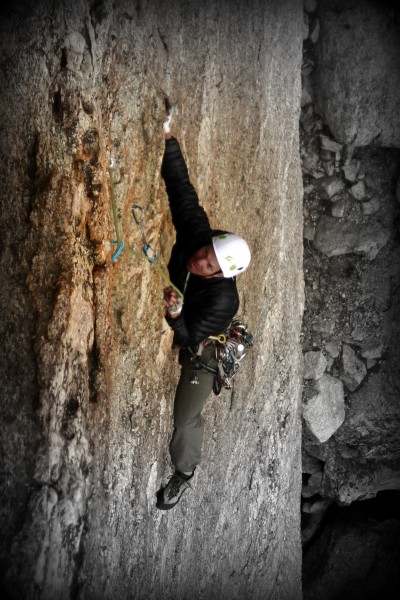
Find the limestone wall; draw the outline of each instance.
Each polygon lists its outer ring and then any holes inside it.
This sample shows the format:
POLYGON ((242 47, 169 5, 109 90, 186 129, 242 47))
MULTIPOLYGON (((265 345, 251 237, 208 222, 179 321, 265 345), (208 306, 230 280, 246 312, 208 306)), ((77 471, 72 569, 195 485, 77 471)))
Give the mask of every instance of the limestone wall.
POLYGON ((1 250, 2 352, 1 363, 2 499, 1 508, 3 589, 14 598, 276 598, 280 600, 300 598, 300 550, 299 537, 301 353, 298 341, 303 307, 301 180, 298 147, 302 12, 300 1, 152 2, 48 2, 22 3, 3 13, 1 24, 1 62, 4 78, 1 99, 2 246, 1 250), (233 390, 209 401, 205 414, 207 423, 203 464, 197 473, 193 490, 172 513, 163 514, 155 509, 155 492, 169 474, 168 446, 173 395, 178 376, 177 353, 171 349, 171 336, 161 314, 162 278, 144 261, 124 252, 114 265, 111 261, 115 236, 111 210, 109 166, 112 162, 118 219, 125 242, 132 247, 141 245, 129 211, 133 202, 145 207, 145 233, 157 248, 164 266, 174 238, 159 170, 163 151, 161 128, 164 95, 171 95, 179 109, 174 130, 188 159, 191 175, 213 224, 245 235, 253 249, 253 266, 239 281, 242 314, 257 339, 233 390))

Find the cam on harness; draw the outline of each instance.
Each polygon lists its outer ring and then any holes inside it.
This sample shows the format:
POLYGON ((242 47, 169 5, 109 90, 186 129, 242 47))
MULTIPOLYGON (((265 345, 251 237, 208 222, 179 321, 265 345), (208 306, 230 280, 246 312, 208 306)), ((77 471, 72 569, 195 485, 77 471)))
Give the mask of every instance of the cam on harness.
MULTIPOLYGON (((254 342, 252 334, 248 331, 247 326, 237 319, 234 319, 230 325, 226 333, 215 336, 211 336, 202 342, 196 352, 189 346, 189 351, 191 355, 191 360, 196 368, 214 375, 213 391, 218 396, 222 388, 228 389, 232 388, 233 379, 238 371, 242 360, 245 355, 245 348, 250 348, 254 342), (217 363, 217 368, 215 369, 203 363, 201 359, 202 350, 212 344, 215 346, 215 356, 217 363)), ((199 382, 195 376, 190 383, 195 384, 199 382)))

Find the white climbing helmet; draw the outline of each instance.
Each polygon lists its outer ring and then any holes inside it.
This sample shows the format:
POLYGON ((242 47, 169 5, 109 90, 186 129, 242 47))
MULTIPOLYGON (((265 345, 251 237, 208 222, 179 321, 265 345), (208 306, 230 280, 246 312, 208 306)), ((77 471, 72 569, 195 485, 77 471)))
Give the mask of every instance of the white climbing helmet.
POLYGON ((216 256, 224 277, 233 277, 243 272, 249 265, 251 258, 251 253, 248 245, 244 239, 234 234, 229 233, 225 233, 212 237, 212 243, 216 256))

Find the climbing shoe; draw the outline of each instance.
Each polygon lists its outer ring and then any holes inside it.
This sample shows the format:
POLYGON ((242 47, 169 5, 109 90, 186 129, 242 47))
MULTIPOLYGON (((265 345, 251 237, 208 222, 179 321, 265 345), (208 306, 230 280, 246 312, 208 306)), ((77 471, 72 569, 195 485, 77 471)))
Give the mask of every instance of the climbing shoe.
POLYGON ((188 476, 176 470, 170 478, 167 484, 157 492, 157 500, 156 507, 161 510, 168 510, 173 508, 179 501, 184 492, 191 487, 189 481, 194 476, 194 472, 188 476))

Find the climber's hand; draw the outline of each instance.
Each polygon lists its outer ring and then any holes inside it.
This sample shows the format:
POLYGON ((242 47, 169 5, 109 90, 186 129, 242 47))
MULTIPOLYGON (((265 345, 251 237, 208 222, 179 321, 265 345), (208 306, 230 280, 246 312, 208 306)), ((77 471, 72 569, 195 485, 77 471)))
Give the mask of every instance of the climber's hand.
POLYGON ((170 287, 166 287, 164 290, 164 296, 163 301, 164 305, 167 309, 168 313, 172 318, 176 318, 180 315, 182 308, 182 300, 174 289, 170 287))

